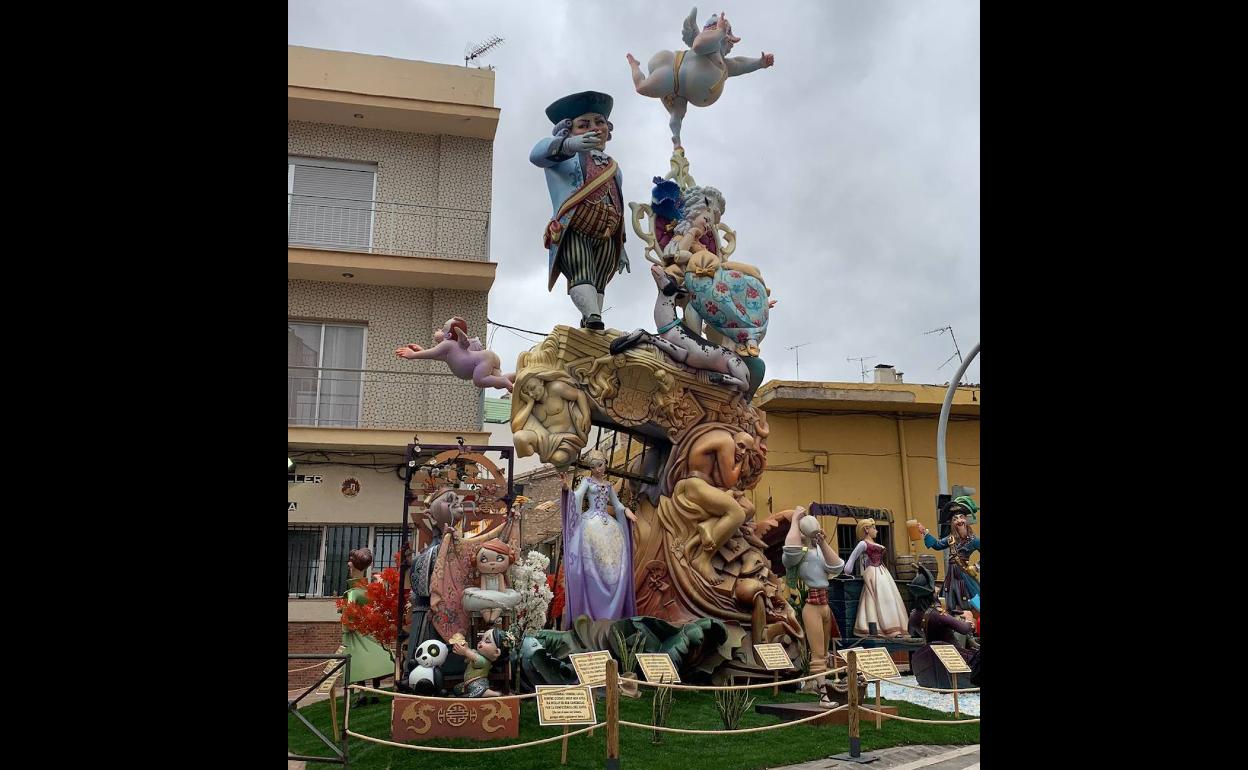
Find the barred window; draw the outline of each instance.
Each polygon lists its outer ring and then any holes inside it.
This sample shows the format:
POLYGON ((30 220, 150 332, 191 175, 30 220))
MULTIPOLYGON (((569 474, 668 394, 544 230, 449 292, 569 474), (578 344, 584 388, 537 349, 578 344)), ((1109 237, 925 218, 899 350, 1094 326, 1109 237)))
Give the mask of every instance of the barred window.
MULTIPOLYGON (((346 591, 349 572, 347 563, 350 552, 356 548, 367 547, 373 551, 374 559, 370 574, 389 567, 397 567, 393 557, 401 546, 402 526, 318 525, 288 524, 288 597, 300 598, 337 597, 346 591)), ((409 530, 409 538, 416 534, 409 530)))

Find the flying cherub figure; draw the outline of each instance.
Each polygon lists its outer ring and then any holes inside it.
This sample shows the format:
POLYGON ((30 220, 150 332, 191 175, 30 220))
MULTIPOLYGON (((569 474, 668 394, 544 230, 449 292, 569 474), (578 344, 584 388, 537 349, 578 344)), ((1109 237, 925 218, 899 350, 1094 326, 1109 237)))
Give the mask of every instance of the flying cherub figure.
POLYGON ((493 387, 506 389, 509 393, 514 385, 515 373, 502 374, 501 362, 497 354, 484 348, 478 337, 467 337, 467 323, 463 318, 453 317, 446 322, 442 330, 433 330, 434 347, 426 349, 414 343, 395 349, 396 356, 407 360, 434 359, 446 362, 455 376, 461 379, 472 381, 479 388, 493 387))
POLYGON ((688 51, 661 51, 653 56, 648 63, 649 75, 643 77, 638 61, 630 52, 627 56, 636 90, 640 94, 661 99, 671 118, 669 123, 674 146, 681 149, 680 130, 689 102, 702 108, 715 103, 720 96, 725 79, 773 66, 774 54, 762 53, 760 58, 726 56, 741 39, 733 35, 731 26, 723 12, 712 16, 699 32, 697 24, 697 10, 695 6, 684 22, 682 34, 684 42, 692 49, 693 56, 687 57, 688 51))

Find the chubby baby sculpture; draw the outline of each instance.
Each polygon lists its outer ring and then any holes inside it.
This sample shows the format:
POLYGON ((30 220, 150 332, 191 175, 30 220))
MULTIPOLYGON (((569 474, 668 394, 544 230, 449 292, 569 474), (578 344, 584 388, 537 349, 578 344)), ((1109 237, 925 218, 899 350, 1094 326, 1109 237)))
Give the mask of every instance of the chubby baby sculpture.
POLYGON ((723 13, 712 15, 700 31, 697 22, 697 10, 695 6, 683 23, 682 38, 691 50, 657 52, 648 62, 649 76, 643 76, 639 61, 629 53, 627 57, 636 91, 645 96, 660 98, 669 114, 673 145, 677 148, 681 147, 680 130, 689 103, 705 108, 719 100, 725 79, 773 66, 774 54, 762 53, 759 58, 739 57, 728 58, 727 54, 742 39, 733 35, 731 26, 723 13))
POLYGON ((505 389, 510 392, 514 385, 515 373, 505 374, 501 373, 501 362, 497 354, 484 348, 479 338, 467 336, 467 323, 463 318, 454 317, 447 320, 442 329, 433 331, 434 347, 426 349, 414 343, 395 349, 395 356, 406 360, 433 359, 446 362, 454 375, 461 379, 470 380, 479 388, 493 387, 505 389))

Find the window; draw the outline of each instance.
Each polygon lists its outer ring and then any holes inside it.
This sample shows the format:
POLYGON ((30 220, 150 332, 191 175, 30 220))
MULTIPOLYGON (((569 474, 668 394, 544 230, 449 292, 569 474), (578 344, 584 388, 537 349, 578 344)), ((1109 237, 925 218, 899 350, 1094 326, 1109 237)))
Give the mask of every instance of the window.
POLYGON ((321 526, 289 526, 288 531, 288 595, 318 595, 319 566, 321 555, 321 526))
POLYGON ((376 164, 357 163, 288 156, 288 244, 325 248, 368 250, 372 247, 376 170, 376 164))
MULTIPOLYGON (((350 552, 356 548, 368 547, 374 552, 374 562, 369 571, 370 575, 389 567, 397 567, 393 557, 400 547, 402 526, 308 525, 288 525, 288 596, 301 598, 338 597, 346 591, 349 572, 347 562, 350 552)), ((409 537, 415 537, 415 532, 409 529, 409 537)))
MULTIPOLYGON (((391 527, 375 527, 373 540, 374 570, 378 570, 398 566, 394 559, 395 554, 400 549, 402 529, 401 525, 391 527)), ((415 538, 415 531, 409 531, 409 537, 415 538)))
POLYGON ((288 424, 297 425, 358 427, 362 402, 362 373, 364 358, 365 326, 290 321, 288 328, 288 424))

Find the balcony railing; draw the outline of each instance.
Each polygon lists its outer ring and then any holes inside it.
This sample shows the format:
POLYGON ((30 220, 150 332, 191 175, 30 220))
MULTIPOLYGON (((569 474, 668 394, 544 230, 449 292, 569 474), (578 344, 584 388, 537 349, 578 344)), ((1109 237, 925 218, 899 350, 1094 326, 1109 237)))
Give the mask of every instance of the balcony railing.
MULTIPOLYGON (((433 427, 427 417, 410 414, 410 405, 429 403, 424 389, 432 385, 464 384, 462 380, 449 373, 427 372, 414 369, 419 366, 445 366, 436 362, 410 362, 414 370, 345 369, 341 368, 288 365, 288 426, 375 428, 379 429, 410 428, 422 425, 433 427), (374 404, 374 410, 385 417, 369 417, 364 408, 365 394, 374 404)), ((475 415, 458 415, 454 422, 459 425, 483 423, 484 394, 480 392, 475 415)))
POLYGON ((380 201, 305 195, 288 195, 288 246, 353 251, 390 255, 430 257, 470 260, 486 260, 489 254, 489 211, 484 211, 380 201))

